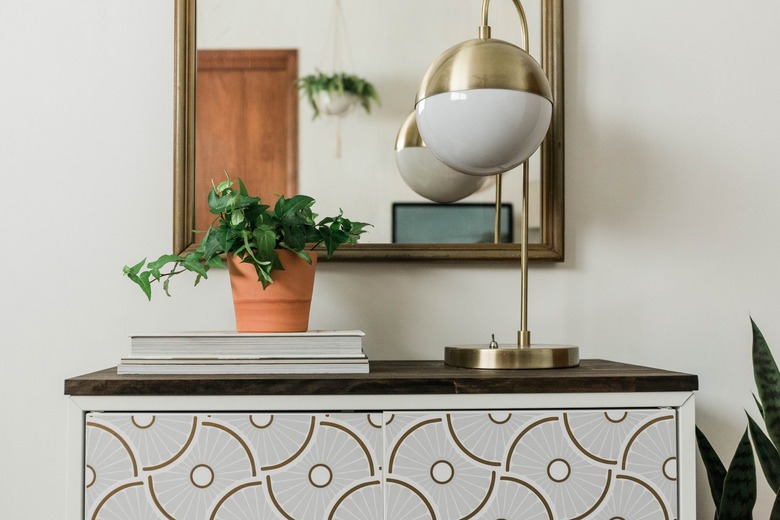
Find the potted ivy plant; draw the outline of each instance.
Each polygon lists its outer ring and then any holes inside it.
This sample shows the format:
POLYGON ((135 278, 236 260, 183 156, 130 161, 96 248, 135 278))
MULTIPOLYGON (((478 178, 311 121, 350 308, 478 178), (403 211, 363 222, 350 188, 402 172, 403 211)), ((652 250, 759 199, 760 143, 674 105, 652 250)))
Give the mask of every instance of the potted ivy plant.
POLYGON ((233 180, 229 178, 212 187, 208 195, 208 210, 216 216, 210 227, 206 230, 196 250, 185 255, 166 254, 149 263, 146 259, 123 269, 124 274, 141 288, 150 301, 153 283, 161 283, 165 293, 170 296, 169 284, 172 277, 185 272, 195 273, 195 285, 207 277, 210 268, 225 268, 222 257, 226 258, 231 281, 238 332, 297 332, 307 330, 317 253, 314 248, 321 244, 328 259, 342 244, 355 244, 369 224, 347 220, 340 211, 338 215, 317 220, 317 215, 312 210, 315 200, 307 195, 297 195, 287 198, 280 196, 273 207, 250 195, 241 179, 233 180))
POLYGON ((328 75, 320 71, 297 79, 297 86, 314 111, 313 119, 317 118, 321 113, 337 116, 344 115, 355 106, 359 105, 363 107, 368 114, 371 110, 372 103, 379 103, 380 99, 375 87, 368 81, 356 75, 341 72, 328 75))

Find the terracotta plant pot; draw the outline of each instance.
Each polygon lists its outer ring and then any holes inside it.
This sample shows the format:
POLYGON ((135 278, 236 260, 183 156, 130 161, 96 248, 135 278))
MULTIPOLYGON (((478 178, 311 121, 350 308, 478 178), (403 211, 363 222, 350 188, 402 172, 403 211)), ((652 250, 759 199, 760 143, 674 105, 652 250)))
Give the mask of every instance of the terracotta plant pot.
POLYGON ((317 256, 315 252, 310 252, 312 264, 308 264, 294 253, 281 249, 278 253, 285 270, 274 270, 271 275, 274 281, 265 290, 258 280, 255 269, 251 264, 243 263, 233 255, 227 256, 236 320, 236 331, 241 332, 302 332, 308 330, 308 325, 317 256))

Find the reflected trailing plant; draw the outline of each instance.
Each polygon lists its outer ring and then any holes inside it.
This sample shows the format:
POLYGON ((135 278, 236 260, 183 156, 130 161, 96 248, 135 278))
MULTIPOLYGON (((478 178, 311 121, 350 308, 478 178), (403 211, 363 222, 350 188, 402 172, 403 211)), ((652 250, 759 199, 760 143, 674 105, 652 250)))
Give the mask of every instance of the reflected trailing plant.
POLYGON ((696 429, 697 444, 706 470, 709 486, 716 509, 715 520, 741 520, 752 518, 752 511, 756 501, 756 472, 754 451, 766 480, 775 495, 774 503, 770 515, 770 520, 780 520, 780 453, 777 448, 780 444, 780 372, 762 332, 751 318, 753 339, 752 344, 752 364, 757 393, 754 397, 759 414, 764 423, 766 431, 746 412, 748 424, 727 470, 701 429, 696 429))
POLYGON ((328 259, 342 244, 355 244, 369 224, 347 220, 340 211, 338 215, 317 220, 317 216, 312 210, 315 200, 310 196, 298 195, 287 198, 280 196, 273 207, 262 203, 259 197, 249 196, 242 179, 232 180, 228 176, 226 180, 213 187, 208 194, 208 210, 216 216, 195 251, 185 255, 166 254, 151 262, 143 260, 134 265, 124 267, 123 272, 128 278, 141 287, 147 298, 151 299, 151 282, 162 282, 165 293, 170 297, 169 282, 173 276, 188 271, 196 274, 195 285, 203 278, 207 278, 209 269, 226 267, 220 256, 227 253, 235 254, 243 262, 253 265, 264 288, 273 282, 272 271, 283 268, 277 253, 280 248, 290 250, 309 263, 311 258, 307 250, 322 244, 328 259))
POLYGON ((371 103, 379 103, 380 99, 375 87, 368 81, 355 75, 344 73, 324 74, 321 70, 315 73, 299 78, 296 83, 298 88, 311 106, 314 112, 313 120, 321 114, 316 100, 321 92, 326 92, 330 94, 339 94, 350 93, 356 96, 367 113, 371 112, 371 103))

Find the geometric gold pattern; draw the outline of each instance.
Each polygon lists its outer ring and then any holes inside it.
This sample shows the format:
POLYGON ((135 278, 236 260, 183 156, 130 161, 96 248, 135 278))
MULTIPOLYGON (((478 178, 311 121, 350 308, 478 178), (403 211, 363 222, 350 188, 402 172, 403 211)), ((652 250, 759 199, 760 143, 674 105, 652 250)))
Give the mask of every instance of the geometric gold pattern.
POLYGON ((401 519, 411 518, 536 519, 612 519, 673 520, 677 514, 677 423, 675 411, 666 409, 633 410, 508 412, 388 412, 399 426, 392 430, 387 429, 386 468, 388 518, 401 519))
POLYGON ((120 520, 241 520, 260 519, 333 520, 513 519, 532 520, 589 519, 676 520, 678 508, 677 412, 667 409, 609 410, 595 411, 511 411, 295 413, 144 414, 90 413, 86 418, 84 477, 85 519, 120 520))
POLYGON ((86 420, 85 473, 85 519, 170 519, 191 520, 308 519, 382 519, 382 488, 381 461, 382 431, 382 414, 197 414, 134 415, 119 413, 91 413, 86 420))

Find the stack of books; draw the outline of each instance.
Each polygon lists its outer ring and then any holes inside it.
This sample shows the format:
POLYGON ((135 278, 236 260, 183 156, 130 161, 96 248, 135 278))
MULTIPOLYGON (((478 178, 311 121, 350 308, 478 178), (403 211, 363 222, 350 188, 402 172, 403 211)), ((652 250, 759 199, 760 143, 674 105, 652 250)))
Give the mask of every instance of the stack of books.
POLYGON ((291 333, 189 332, 131 336, 131 356, 122 359, 117 368, 117 374, 260 374, 369 373, 369 365, 362 346, 364 332, 357 330, 335 330, 291 333))

